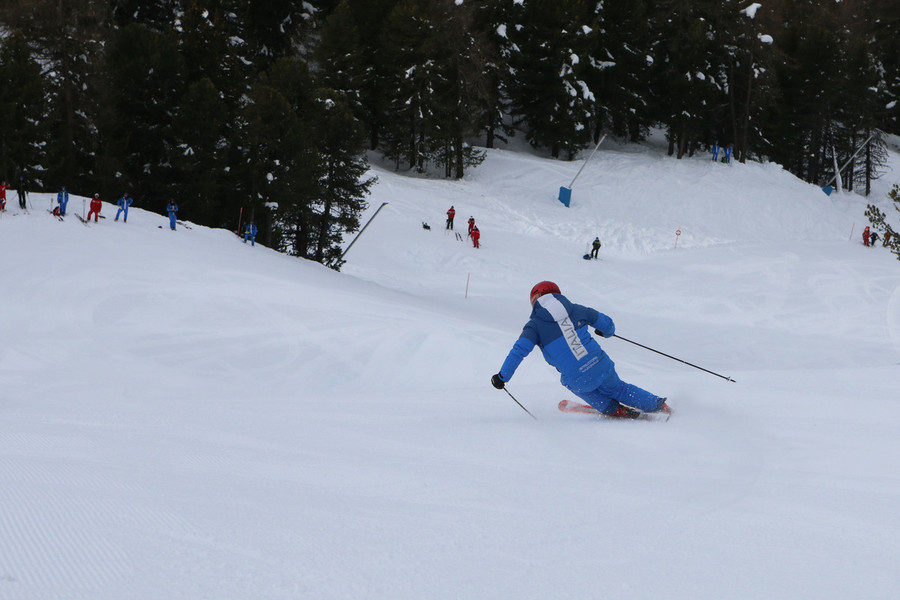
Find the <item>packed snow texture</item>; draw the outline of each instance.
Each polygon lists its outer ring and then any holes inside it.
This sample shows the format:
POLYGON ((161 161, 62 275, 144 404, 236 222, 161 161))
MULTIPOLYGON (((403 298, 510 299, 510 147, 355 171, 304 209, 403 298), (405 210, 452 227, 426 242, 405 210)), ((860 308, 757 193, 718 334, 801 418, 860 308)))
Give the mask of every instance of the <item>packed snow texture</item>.
POLYGON ((3 294, 0 315, 0 598, 6 600, 317 599, 652 599, 897 598, 900 544, 900 397, 900 264, 885 248, 861 245, 865 203, 875 201, 894 218, 885 194, 900 176, 897 154, 869 200, 847 193, 827 195, 771 164, 720 164, 701 156, 675 161, 654 144, 619 146, 607 141, 575 181, 570 209, 556 199, 584 162, 546 161, 518 147, 488 151, 486 161, 460 182, 394 173, 372 156, 378 179, 364 220, 388 203, 348 253, 342 274, 199 225, 170 231, 166 217, 141 210, 140 192, 126 222, 113 222, 114 206, 105 203, 101 222, 85 226, 72 215, 83 210, 81 197, 72 199, 64 223, 47 214, 55 195, 31 194, 29 214, 20 212, 13 194, 0 218, 3 294), (594 307, 614 318, 618 334, 736 380, 735 384, 616 339, 601 340, 622 378, 668 398, 675 414, 668 423, 619 422, 557 412, 559 399, 574 399, 535 351, 506 387, 538 420, 489 384, 528 317, 528 290, 543 279, 554 280, 571 300, 594 307), (480 250, 464 239, 470 214, 482 232, 480 250), (595 235, 603 242, 598 262, 582 259, 595 235), (457 209, 454 233, 443 228, 449 206, 457 209))

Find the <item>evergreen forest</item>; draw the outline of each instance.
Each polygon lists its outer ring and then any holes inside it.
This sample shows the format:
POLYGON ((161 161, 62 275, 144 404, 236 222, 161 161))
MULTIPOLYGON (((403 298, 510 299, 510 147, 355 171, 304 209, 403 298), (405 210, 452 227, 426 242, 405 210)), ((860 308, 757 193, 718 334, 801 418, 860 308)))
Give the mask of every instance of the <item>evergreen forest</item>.
POLYGON ((900 134, 900 3, 895 0, 772 0, 760 3, 731 0, 0 0, 0 176, 14 186, 23 177, 31 191, 54 191, 65 185, 72 193, 113 201, 127 190, 138 207, 161 213, 172 198, 181 206, 180 216, 196 223, 235 230, 241 222, 256 221, 263 244, 339 269, 342 236, 358 230, 371 180, 367 160, 441 177, 460 178, 483 159, 483 151, 518 135, 549 157, 572 161, 605 135, 640 142, 652 128, 664 131, 673 160, 731 145, 734 161, 773 160, 806 181, 824 186, 839 178, 844 187, 866 195, 885 158, 885 134, 900 134))

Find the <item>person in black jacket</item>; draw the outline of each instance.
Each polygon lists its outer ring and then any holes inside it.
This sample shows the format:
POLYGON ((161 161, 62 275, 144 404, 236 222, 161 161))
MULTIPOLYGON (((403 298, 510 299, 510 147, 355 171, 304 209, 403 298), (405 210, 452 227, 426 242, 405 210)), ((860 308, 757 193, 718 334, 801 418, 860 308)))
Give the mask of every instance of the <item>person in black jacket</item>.
POLYGON ((19 204, 21 209, 27 209, 27 201, 26 180, 24 175, 20 175, 17 189, 19 204))

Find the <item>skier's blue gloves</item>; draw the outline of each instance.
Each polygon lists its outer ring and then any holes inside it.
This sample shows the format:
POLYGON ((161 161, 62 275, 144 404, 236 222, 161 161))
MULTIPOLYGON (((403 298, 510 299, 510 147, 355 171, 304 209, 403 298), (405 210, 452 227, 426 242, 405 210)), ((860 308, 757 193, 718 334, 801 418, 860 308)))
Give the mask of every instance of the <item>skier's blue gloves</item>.
POLYGON ((499 373, 492 376, 491 381, 492 385, 497 389, 504 389, 505 383, 501 378, 499 373))

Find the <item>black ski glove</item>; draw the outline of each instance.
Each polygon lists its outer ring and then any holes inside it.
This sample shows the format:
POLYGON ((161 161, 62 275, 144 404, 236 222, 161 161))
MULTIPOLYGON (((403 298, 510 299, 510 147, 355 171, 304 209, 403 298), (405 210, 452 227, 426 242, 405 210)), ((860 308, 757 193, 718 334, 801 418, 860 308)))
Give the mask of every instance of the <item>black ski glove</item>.
POLYGON ((499 373, 492 376, 491 381, 492 385, 497 389, 504 389, 505 383, 501 378, 499 373))

